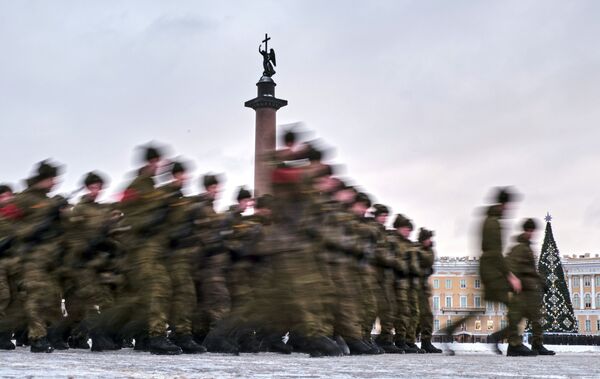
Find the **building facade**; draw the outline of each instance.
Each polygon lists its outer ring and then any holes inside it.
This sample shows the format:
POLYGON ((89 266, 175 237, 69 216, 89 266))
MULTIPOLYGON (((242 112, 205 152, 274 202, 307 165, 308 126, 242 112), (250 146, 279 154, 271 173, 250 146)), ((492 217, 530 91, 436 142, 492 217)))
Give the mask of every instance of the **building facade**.
MULTIPOLYGON (((451 323, 455 322, 468 313, 472 312, 476 314, 475 318, 460 326, 455 333, 455 340, 463 342, 486 342, 488 336, 506 326, 508 322, 506 307, 502 304, 484 302, 483 297, 483 291, 478 272, 479 260, 475 257, 438 257, 434 265, 434 273, 429 280, 432 291, 431 305, 434 317, 434 340, 440 341, 442 335, 439 331, 451 323)), ((588 335, 600 335, 600 255, 577 255, 563 256, 562 263, 578 326, 578 333, 588 335)))
POLYGON ((600 335, 600 255, 596 253, 593 257, 589 254, 578 255, 574 254, 569 256, 563 256, 562 263, 577 323, 579 334, 591 334, 600 335))
POLYGON ((434 340, 439 341, 442 335, 439 331, 469 313, 475 313, 476 317, 459 327, 455 333, 455 340, 462 342, 486 342, 489 335, 499 330, 507 325, 507 310, 503 304, 487 302, 483 301, 483 289, 478 273, 479 259, 474 257, 441 257, 435 260, 434 273, 430 278, 430 285, 432 289, 432 296, 431 301, 434 318, 434 340))

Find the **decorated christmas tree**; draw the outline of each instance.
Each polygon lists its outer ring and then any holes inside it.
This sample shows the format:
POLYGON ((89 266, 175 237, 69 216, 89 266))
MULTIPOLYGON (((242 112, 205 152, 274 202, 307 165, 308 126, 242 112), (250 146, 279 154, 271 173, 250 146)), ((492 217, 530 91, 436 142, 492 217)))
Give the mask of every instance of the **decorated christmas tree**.
POLYGON ((559 252, 554 239, 551 224, 552 218, 549 213, 545 218, 546 224, 545 235, 538 265, 538 270, 541 276, 545 281, 542 308, 542 326, 546 332, 577 332, 574 313, 561 262, 559 252))

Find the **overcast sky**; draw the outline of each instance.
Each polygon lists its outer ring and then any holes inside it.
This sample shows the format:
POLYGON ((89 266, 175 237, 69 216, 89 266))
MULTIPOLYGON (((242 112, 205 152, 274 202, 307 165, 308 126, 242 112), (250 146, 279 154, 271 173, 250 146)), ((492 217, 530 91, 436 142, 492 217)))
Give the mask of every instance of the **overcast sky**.
POLYGON ((0 1, 0 181, 20 185, 35 163, 49 156, 66 165, 67 172, 57 192, 73 191, 84 173, 95 168, 111 176, 111 193, 121 189, 134 166, 134 147, 154 139, 172 146, 172 153, 195 161, 196 173, 190 192, 198 191, 196 178, 204 171, 224 172, 228 183, 221 206, 230 203, 235 186, 253 183, 254 111, 242 105, 257 94, 255 85, 262 71, 258 46, 267 31, 277 55, 276 95, 290 102, 278 112, 278 124, 301 122, 335 150, 334 162, 345 164, 344 176, 351 178, 377 200, 412 218, 417 225, 435 229, 439 255, 478 255, 475 235, 479 209, 493 186, 514 185, 524 196, 506 230, 513 235, 522 216, 542 218, 548 211, 552 212, 554 233, 561 253, 600 253, 600 181, 598 174, 600 131, 600 51, 598 47, 600 2, 594 1, 156 1, 0 1))

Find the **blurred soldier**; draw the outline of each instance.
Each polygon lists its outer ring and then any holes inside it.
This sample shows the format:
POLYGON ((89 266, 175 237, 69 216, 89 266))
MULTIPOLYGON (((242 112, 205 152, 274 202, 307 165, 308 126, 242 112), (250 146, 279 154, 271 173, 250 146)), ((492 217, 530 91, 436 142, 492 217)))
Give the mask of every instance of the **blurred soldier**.
POLYGON ((128 253, 130 281, 143 306, 143 312, 139 312, 140 318, 146 317, 149 340, 148 347, 151 353, 171 355, 179 354, 183 351, 166 337, 166 328, 169 311, 169 298, 171 290, 170 280, 163 259, 165 253, 167 236, 163 227, 168 215, 170 197, 178 194, 169 193, 155 188, 154 178, 157 173, 162 155, 158 148, 150 146, 144 149, 143 156, 144 166, 139 169, 137 177, 130 183, 123 195, 120 205, 125 215, 125 221, 131 228, 128 253))
POLYGON ((395 343, 397 347, 405 351, 405 353, 416 353, 423 352, 413 343, 414 335, 412 322, 418 323, 418 301, 413 290, 414 286, 415 275, 418 271, 414 252, 415 248, 413 242, 408 239, 413 229, 412 221, 401 214, 398 214, 393 225, 395 232, 391 234, 392 238, 394 261, 394 269, 396 277, 395 292, 396 290, 395 339, 395 343))
MULTIPOLYGON (((503 253, 503 247, 502 230, 500 220, 504 217, 512 202, 515 201, 516 195, 509 188, 501 188, 496 191, 495 197, 496 203, 488 207, 482 227, 481 238, 481 245, 482 253, 479 266, 479 271, 484 290, 484 300, 491 302, 497 302, 509 305, 509 293, 513 291, 518 294, 521 290, 521 282, 510 270, 503 253)), ((475 316, 474 312, 460 319, 444 330, 446 336, 453 338, 453 334, 457 327, 475 316)), ((501 355, 497 342, 507 337, 508 327, 492 334, 490 338, 495 345, 494 352, 501 355)), ((454 353, 450 350, 450 354, 454 353)))
POLYGON ((393 327, 394 329, 394 317, 395 299, 393 269, 393 259, 390 245, 386 231, 386 226, 390 211, 387 206, 380 204, 374 204, 372 213, 373 217, 372 224, 375 229, 375 233, 377 244, 375 252, 375 261, 377 285, 376 290, 377 307, 380 324, 380 333, 376 341, 379 346, 387 353, 400 354, 405 352, 394 344, 393 327))
POLYGON ((383 353, 384 351, 379 348, 372 339, 372 331, 378 312, 378 303, 376 295, 377 283, 376 272, 374 268, 377 245, 377 230, 364 215, 371 206, 371 201, 368 195, 364 193, 358 193, 351 207, 351 211, 355 217, 351 224, 354 230, 357 246, 357 267, 360 281, 359 286, 358 303, 360 306, 360 318, 362 334, 362 340, 372 349, 368 352, 371 354, 383 353))
POLYGON ((192 336, 192 313, 196 307, 196 290, 192 275, 192 267, 198 253, 198 239, 194 232, 194 222, 197 216, 198 208, 193 199, 185 197, 181 191, 187 180, 186 168, 182 162, 174 162, 170 168, 171 182, 159 189, 167 194, 169 201, 169 210, 165 225, 168 241, 167 252, 163 259, 168 272, 171 285, 169 323, 171 330, 170 339, 187 354, 203 353, 207 350, 201 345, 195 342, 192 336))
MULTIPOLYGON (((224 229, 226 220, 224 215, 217 213, 214 208, 214 203, 220 191, 220 179, 217 175, 208 174, 203 176, 202 183, 205 192, 196 198, 197 204, 199 208, 198 217, 195 223, 197 228, 201 246, 201 257, 195 279, 197 291, 199 309, 194 324, 194 336, 197 342, 202 342, 212 328, 230 312, 230 295, 227 287, 225 270, 229 266, 230 258, 224 245, 222 232, 224 229)), ((226 341, 218 341, 220 352, 234 352, 238 350, 226 341)), ((210 352, 212 347, 206 346, 210 352)))
POLYGON ((11 215, 11 208, 9 204, 13 197, 13 192, 10 186, 2 184, 0 187, 0 321, 5 321, 0 329, 0 350, 11 350, 15 349, 15 345, 11 342, 12 330, 9 325, 5 325, 7 320, 5 319, 9 306, 13 302, 16 295, 11 288, 10 276, 14 265, 18 265, 18 258, 13 257, 11 253, 11 248, 14 238, 12 229, 14 225, 10 219, 11 215))
POLYGON ((97 200, 104 187, 105 180, 99 173, 91 172, 84 177, 83 182, 86 192, 68 214, 69 226, 65 236, 68 251, 67 260, 68 274, 65 289, 65 297, 68 316, 61 326, 66 331, 50 337, 53 344, 60 340, 62 335, 73 330, 70 346, 76 348, 88 349, 88 332, 85 324, 80 324, 84 319, 92 317, 98 314, 98 310, 105 311, 113 301, 109 287, 101 285, 100 274, 108 264, 114 245, 110 243, 108 234, 112 225, 118 221, 111 213, 110 206, 98 203, 97 200))
POLYGON ((509 345, 507 352, 507 356, 555 355, 555 352, 546 349, 543 345, 543 331, 540 322, 542 316, 540 311, 543 293, 544 281, 537 272, 534 254, 531 248, 531 240, 537 227, 535 220, 527 219, 523 224, 523 232, 516 237, 517 244, 511 249, 506 258, 510 271, 521 281, 522 291, 511 299, 509 307, 508 317, 509 321, 508 330, 509 345), (532 328, 532 349, 527 348, 522 342, 522 338, 518 332, 519 324, 523 318, 527 318, 532 328))
POLYGON ((419 255, 420 268, 421 278, 420 276, 419 307, 419 326, 421 337, 421 348, 427 353, 442 353, 442 350, 437 348, 431 343, 433 328, 433 316, 431 308, 430 301, 432 294, 429 282, 429 278, 433 273, 433 266, 435 259, 435 254, 433 248, 433 243, 432 238, 434 234, 433 232, 424 228, 420 228, 418 237, 419 247, 418 251, 419 255))
POLYGON ((46 161, 38 163, 35 174, 28 181, 28 188, 16 196, 13 201, 14 207, 12 218, 15 222, 15 233, 18 249, 23 261, 23 280, 26 297, 24 306, 28 324, 28 331, 31 347, 31 352, 52 352, 53 348, 47 339, 47 326, 53 324, 61 318, 61 300, 60 289, 54 273, 60 255, 61 213, 66 203, 65 199, 58 197, 49 199, 48 194, 55 187, 56 178, 59 174, 59 168, 46 161))

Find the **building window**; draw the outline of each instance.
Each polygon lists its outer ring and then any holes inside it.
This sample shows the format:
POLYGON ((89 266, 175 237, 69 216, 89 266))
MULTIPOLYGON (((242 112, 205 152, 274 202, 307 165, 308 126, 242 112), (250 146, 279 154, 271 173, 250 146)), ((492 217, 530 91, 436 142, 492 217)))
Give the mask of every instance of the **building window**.
POLYGON ((448 308, 452 308, 452 296, 446 296, 445 301, 445 307, 448 308))
POLYGON ((501 321, 501 329, 502 329, 506 328, 508 324, 507 320, 503 319, 501 321))
POLYGON ((452 287, 452 280, 450 279, 446 279, 445 284, 445 288, 447 289, 451 289, 452 287))
POLYGON ((579 288, 579 277, 575 276, 573 277, 572 278, 573 283, 572 287, 575 288, 579 288))
POLYGON ((433 310, 439 310, 440 308, 440 300, 439 296, 434 296, 433 299, 433 310))
POLYGON ((465 279, 461 279, 460 282, 460 287, 461 289, 465 289, 467 288, 466 281, 465 279))
POLYGON ((474 307, 477 308, 481 308, 481 297, 479 296, 475 296, 474 299, 474 307))
POLYGON ((488 301, 487 303, 486 301, 486 308, 488 312, 493 312, 494 310, 494 306, 493 302, 488 301))
POLYGON ((595 278, 595 285, 596 287, 600 287, 600 275, 596 275, 595 278))
POLYGON ((434 322, 434 331, 439 331, 440 327, 440 321, 437 319, 435 319, 434 322))
POLYGON ((597 331, 600 332, 600 319, 598 319, 597 322, 597 331))
POLYGON ((585 319, 585 332, 591 332, 591 320, 587 319, 586 321, 585 319))
POLYGON ((580 299, 578 294, 577 293, 573 295, 573 305, 574 309, 579 309, 580 307, 580 299))
POLYGON ((488 320, 487 323, 487 330, 490 331, 494 330, 494 321, 492 320, 488 320))
POLYGON ((463 308, 467 308, 467 297, 465 296, 461 296, 460 299, 460 307, 463 308))
POLYGON ((475 323, 475 330, 477 331, 481 331, 481 326, 482 328, 481 321, 482 320, 476 320, 475 323))
POLYGON ((592 300, 591 294, 587 293, 584 296, 584 305, 585 309, 589 309, 591 308, 591 304, 592 300))
POLYGON ((479 289, 481 288, 481 281, 478 279, 477 278, 474 282, 474 288, 479 289))
POLYGON ((433 282, 433 288, 435 289, 439 289, 439 279, 434 279, 433 282))
POLYGON ((502 311, 506 311, 506 305, 503 303, 499 303, 498 306, 498 310, 502 312, 502 311))
POLYGON ((584 276, 583 279, 584 283, 584 287, 588 287, 591 286, 591 277, 589 276, 584 276))
POLYGON ((461 331, 466 331, 467 327, 466 328, 466 323, 462 323, 461 326, 461 331))
POLYGON ((452 321, 449 319, 447 319, 446 322, 446 328, 450 328, 452 324, 452 321))
POLYGON ((600 309, 600 294, 599 292, 596 296, 596 302, 595 307, 596 309, 600 309))

